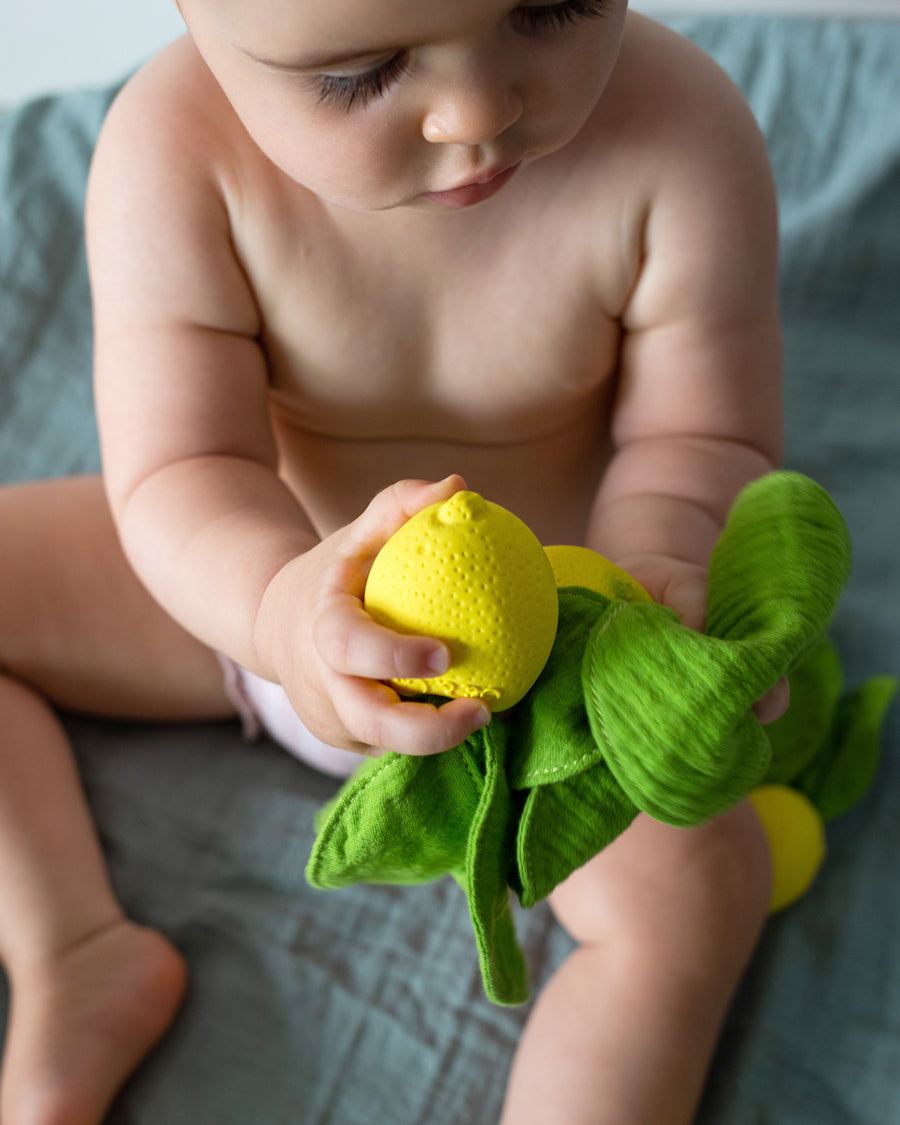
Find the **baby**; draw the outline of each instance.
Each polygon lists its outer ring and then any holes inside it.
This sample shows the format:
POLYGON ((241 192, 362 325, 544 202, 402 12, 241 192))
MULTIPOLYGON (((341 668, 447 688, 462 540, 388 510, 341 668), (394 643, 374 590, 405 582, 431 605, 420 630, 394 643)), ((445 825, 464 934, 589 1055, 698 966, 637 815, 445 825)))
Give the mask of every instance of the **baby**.
MULTIPOLYGON (((292 751, 338 772, 362 753, 433 754, 455 746, 490 717, 476 699, 435 707, 401 699, 382 681, 439 673, 449 660, 440 639, 397 636, 367 618, 361 600, 368 564, 388 536, 416 511, 467 486, 512 509, 547 543, 585 543, 615 560, 694 628, 704 627, 707 558, 737 491, 778 462, 781 438, 774 195, 763 142, 738 92, 695 46, 611 0, 182 0, 188 35, 162 52, 129 83, 108 115, 91 173, 86 226, 95 311, 96 393, 105 477, 36 484, 0 492, 0 950, 13 993, 0 1103, 3 1125, 96 1125, 122 1083, 172 1022, 186 986, 183 959, 163 935, 129 922, 113 895, 66 740, 51 707, 148 721, 242 717, 268 726, 292 751)), ((745 803, 701 829, 676 830, 645 817, 554 892, 552 908, 578 945, 536 1002, 511 1072, 503 1123, 674 1125, 692 1120, 722 1017, 765 919, 771 864, 759 824, 745 803)), ((757 706, 764 721, 785 708, 783 684, 757 706)))

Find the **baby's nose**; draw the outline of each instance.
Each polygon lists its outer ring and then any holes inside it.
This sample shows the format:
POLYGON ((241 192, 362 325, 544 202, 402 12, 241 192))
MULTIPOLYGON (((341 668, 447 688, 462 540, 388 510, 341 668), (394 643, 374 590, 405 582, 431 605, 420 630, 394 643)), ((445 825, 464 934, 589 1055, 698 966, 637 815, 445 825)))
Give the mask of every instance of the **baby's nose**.
POLYGON ((492 141, 520 119, 523 111, 522 98, 513 84, 500 76, 469 68, 441 86, 431 103, 422 123, 422 135, 431 143, 478 145, 492 141))

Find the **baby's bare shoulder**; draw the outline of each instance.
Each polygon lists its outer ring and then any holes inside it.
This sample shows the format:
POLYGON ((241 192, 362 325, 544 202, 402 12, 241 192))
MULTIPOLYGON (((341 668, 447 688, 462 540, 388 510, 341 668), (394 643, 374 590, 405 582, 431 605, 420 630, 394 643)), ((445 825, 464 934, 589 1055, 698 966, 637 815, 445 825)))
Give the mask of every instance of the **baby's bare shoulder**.
POLYGON ((632 12, 617 69, 609 93, 614 106, 618 139, 632 169, 643 170, 653 187, 662 180, 699 177, 733 171, 735 159, 745 169, 755 166, 758 175, 768 176, 765 147, 759 128, 740 90, 723 69, 694 43, 665 26, 632 12))
POLYGON ((105 120, 93 159, 88 187, 86 212, 87 246, 96 308, 115 311, 117 319, 171 321, 185 319, 212 326, 252 331, 256 320, 254 303, 235 257, 232 236, 233 180, 241 159, 241 135, 236 119, 188 39, 174 42, 134 76, 120 93, 105 120))
POLYGON ((741 92, 717 63, 691 42, 658 23, 634 14, 630 18, 617 69, 608 91, 608 145, 619 180, 618 194, 627 201, 639 267, 627 314, 628 324, 652 324, 681 314, 685 308, 717 308, 727 299, 739 306, 758 279, 771 276, 777 248, 777 220, 774 185, 763 136, 741 92))
POLYGON ((94 158, 93 175, 130 176, 140 182, 153 167, 168 167, 170 182, 182 184, 189 178, 200 180, 222 175, 229 160, 234 161, 242 132, 233 111, 187 37, 182 37, 163 50, 132 77, 116 98, 103 125, 94 158))
POLYGON ((717 63, 691 42, 665 26, 630 12, 617 66, 595 110, 579 137, 559 154, 560 161, 578 165, 580 176, 563 178, 566 189, 575 196, 557 220, 593 232, 584 243, 592 257, 596 282, 601 285, 606 307, 622 317, 627 299, 647 289, 643 282, 664 272, 668 284, 677 289, 686 274, 696 274, 699 256, 714 291, 720 274, 741 254, 749 274, 761 254, 770 255, 775 214, 773 185, 764 140, 741 92, 717 63))

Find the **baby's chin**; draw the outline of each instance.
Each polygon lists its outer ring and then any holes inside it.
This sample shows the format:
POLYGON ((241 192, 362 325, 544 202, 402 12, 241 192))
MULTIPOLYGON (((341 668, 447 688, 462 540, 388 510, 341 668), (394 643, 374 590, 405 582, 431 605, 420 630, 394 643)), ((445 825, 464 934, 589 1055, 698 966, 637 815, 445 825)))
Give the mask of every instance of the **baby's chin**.
POLYGON ((301 187, 305 189, 327 207, 362 214, 377 214, 412 207, 416 207, 425 202, 423 191, 401 187, 365 193, 360 191, 359 184, 350 189, 328 184, 311 184, 305 180, 291 176, 289 170, 281 169, 301 187))
POLYGON ((392 195, 365 197, 334 192, 313 192, 326 207, 362 215, 377 215, 395 212, 418 211, 436 213, 450 210, 429 199, 425 190, 392 195))

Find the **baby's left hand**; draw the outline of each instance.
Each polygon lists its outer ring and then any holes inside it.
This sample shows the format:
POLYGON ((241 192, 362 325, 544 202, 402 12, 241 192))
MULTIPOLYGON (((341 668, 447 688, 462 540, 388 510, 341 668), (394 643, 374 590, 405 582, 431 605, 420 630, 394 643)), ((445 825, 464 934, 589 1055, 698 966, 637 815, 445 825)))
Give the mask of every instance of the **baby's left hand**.
MULTIPOLYGON (((683 624, 699 632, 704 632, 706 627, 708 576, 707 569, 697 564, 657 556, 652 559, 641 560, 641 565, 620 564, 642 584, 656 601, 674 610, 679 616, 683 624)), ((790 702, 790 689, 787 677, 782 677, 764 696, 753 705, 753 710, 759 722, 764 725, 774 722, 784 714, 790 702)))

